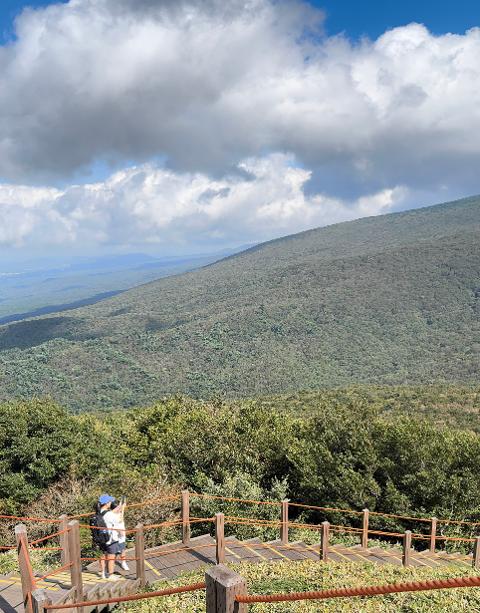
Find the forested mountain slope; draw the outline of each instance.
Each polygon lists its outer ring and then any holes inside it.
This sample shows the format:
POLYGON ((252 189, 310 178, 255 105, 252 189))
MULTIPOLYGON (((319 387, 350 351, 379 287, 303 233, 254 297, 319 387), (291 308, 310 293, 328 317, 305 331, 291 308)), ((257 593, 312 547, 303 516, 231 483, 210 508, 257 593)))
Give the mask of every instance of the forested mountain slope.
POLYGON ((224 393, 231 396, 247 396, 354 383, 388 384, 477 381, 480 369, 480 197, 321 228, 266 243, 196 271, 156 281, 88 307, 0 327, 0 393, 3 398, 49 394, 73 408, 140 405, 165 394, 179 392, 204 397, 224 393))

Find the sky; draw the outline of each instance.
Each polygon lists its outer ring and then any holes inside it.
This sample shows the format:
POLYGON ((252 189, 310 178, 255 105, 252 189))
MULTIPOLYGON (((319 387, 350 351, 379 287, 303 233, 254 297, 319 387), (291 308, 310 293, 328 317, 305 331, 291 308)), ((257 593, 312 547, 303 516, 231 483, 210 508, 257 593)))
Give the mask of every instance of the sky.
POLYGON ((11 259, 34 255, 144 251, 161 254, 194 253, 253 243, 332 223, 418 207, 480 193, 480 5, 470 2, 361 2, 341 0, 72 0, 61 2, 3 0, 0 6, 0 257, 11 259))
POLYGON ((326 20, 325 27, 329 35, 343 33, 352 38, 359 38, 367 36, 373 39, 382 35, 385 31, 393 28, 407 25, 413 22, 422 23, 427 26, 430 32, 437 35, 448 33, 462 34, 467 30, 478 26, 480 22, 480 4, 472 0, 418 0, 371 0, 364 2, 353 0, 315 0, 312 4, 326 13, 326 20))

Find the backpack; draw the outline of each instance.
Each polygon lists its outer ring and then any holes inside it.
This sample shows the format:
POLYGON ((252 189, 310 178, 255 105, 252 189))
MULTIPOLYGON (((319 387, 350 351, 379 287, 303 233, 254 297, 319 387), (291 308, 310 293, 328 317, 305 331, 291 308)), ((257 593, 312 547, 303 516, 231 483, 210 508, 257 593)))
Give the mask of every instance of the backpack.
POLYGON ((94 545, 99 546, 105 545, 109 541, 110 535, 106 523, 104 519, 104 513, 96 512, 91 518, 89 524, 92 528, 92 540, 94 545), (105 530, 101 530, 96 528, 105 528, 105 530))

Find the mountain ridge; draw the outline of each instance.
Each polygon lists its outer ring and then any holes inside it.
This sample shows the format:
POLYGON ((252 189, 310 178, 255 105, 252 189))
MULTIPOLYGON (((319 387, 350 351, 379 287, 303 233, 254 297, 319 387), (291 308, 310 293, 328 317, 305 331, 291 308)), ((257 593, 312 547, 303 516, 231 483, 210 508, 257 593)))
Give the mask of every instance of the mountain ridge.
POLYGON ((475 381, 480 366, 480 290, 480 198, 473 197, 441 205, 337 224, 270 241, 196 270, 142 285, 95 305, 15 324, 0 328, 0 390, 4 398, 29 394, 50 395, 74 408, 140 405, 167 394, 182 393, 203 397, 219 395, 244 396, 363 383, 390 384, 475 381))

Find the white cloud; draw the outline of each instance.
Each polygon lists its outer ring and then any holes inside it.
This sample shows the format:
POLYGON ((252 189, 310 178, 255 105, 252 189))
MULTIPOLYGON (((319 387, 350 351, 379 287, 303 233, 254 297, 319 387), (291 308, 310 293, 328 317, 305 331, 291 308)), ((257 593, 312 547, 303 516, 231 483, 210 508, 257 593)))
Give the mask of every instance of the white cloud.
POLYGON ((158 242, 168 231, 173 240, 184 241, 197 232, 220 242, 238 227, 245 242, 318 224, 418 203, 412 196, 420 193, 425 204, 480 191, 480 29, 472 29, 463 35, 434 36, 423 25, 413 24, 388 31, 377 40, 354 44, 342 37, 321 37, 322 13, 297 0, 72 0, 68 3, 24 12, 17 21, 17 41, 0 48, 0 176, 17 190, 15 183, 52 184, 67 180, 99 160, 138 169, 123 171, 100 185, 72 187, 58 194, 31 189, 31 201, 3 194, 0 241, 17 244, 48 225, 56 228, 51 240, 86 240, 101 243, 129 240, 130 235, 158 242), (159 156, 165 159, 170 172, 144 163, 159 156), (285 164, 284 151, 293 156, 296 166, 285 164), (240 178, 250 172, 255 179, 240 178))
POLYGON ((245 157, 271 151, 290 151, 315 171, 323 166, 348 168, 358 190, 364 181, 383 185, 403 183, 406 178, 418 184, 433 182, 431 167, 472 179, 480 151, 480 30, 474 29, 462 35, 434 36, 418 23, 391 30, 375 41, 354 45, 342 38, 315 38, 302 36, 308 28, 320 26, 321 14, 296 0, 273 3, 269 0, 179 0, 73 0, 44 9, 26 12, 17 20, 18 41, 0 50, 2 85, 0 92, 0 174, 12 178, 53 175, 61 176, 101 157, 139 161, 158 154, 167 154, 170 164, 183 170, 223 171, 245 157), (418 172, 419 162, 427 167, 425 172, 418 172))
POLYGON ((352 202, 317 194, 311 197, 305 195, 304 188, 311 176, 310 171, 297 167, 289 155, 273 154, 267 157, 247 159, 238 166, 242 173, 215 180, 202 173, 179 173, 149 164, 118 172, 104 182, 70 187, 64 190, 4 185, 0 187, 0 243, 21 246, 27 244, 31 247, 45 245, 75 246, 142 245, 189 245, 192 251, 206 245, 222 246, 262 240, 328 223, 386 212, 406 196, 403 188, 388 189, 352 202))

